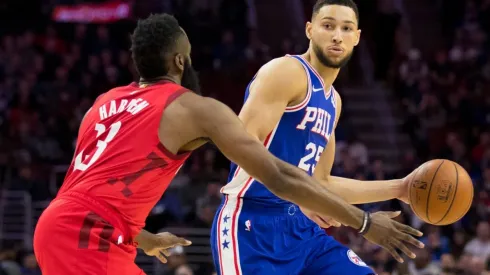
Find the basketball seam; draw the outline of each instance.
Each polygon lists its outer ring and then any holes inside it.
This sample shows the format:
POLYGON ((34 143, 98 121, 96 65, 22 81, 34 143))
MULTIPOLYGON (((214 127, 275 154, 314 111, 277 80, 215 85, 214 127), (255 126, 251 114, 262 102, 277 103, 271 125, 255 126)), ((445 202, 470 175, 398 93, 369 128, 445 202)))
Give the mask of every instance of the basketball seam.
POLYGON ((430 184, 429 191, 427 195, 426 212, 427 221, 430 223, 432 223, 432 222, 429 216, 429 206, 431 190, 433 185, 433 182, 440 168, 444 162, 444 160, 443 159, 434 173, 433 177, 430 184))
POLYGON ((455 200, 458 188, 459 182, 459 175, 458 170, 455 164, 453 162, 454 169, 455 167, 456 175, 456 187, 455 189, 453 198, 449 207, 445 214, 440 220, 433 224, 435 224, 436 225, 442 221, 447 216, 451 209, 455 200))
POLYGON ((474 194, 474 190, 472 189, 471 197, 470 202, 467 207, 465 211, 458 217, 459 218, 455 220, 455 222, 458 221, 465 216, 468 211, 471 207, 473 202, 474 194))

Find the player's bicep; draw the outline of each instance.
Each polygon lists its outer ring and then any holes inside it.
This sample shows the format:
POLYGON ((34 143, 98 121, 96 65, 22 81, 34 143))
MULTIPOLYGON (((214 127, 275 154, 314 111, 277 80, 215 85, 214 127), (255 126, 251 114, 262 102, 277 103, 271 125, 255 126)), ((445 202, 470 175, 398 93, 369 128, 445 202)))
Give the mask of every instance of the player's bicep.
POLYGON ((245 170, 253 177, 258 179, 263 182, 274 182, 273 178, 278 175, 278 168, 275 163, 275 159, 256 138, 247 133, 238 117, 225 105, 213 99, 207 98, 201 98, 191 103, 193 106, 191 111, 193 115, 192 121, 196 121, 201 137, 208 138, 214 143, 227 158, 236 163, 245 170))
POLYGON ((286 58, 272 61, 262 68, 250 86, 247 100, 239 114, 239 118, 242 120, 247 131, 254 136, 263 141, 278 123, 288 105, 292 102, 303 96, 306 90, 306 76, 302 71, 301 65, 296 61, 290 58, 286 58))

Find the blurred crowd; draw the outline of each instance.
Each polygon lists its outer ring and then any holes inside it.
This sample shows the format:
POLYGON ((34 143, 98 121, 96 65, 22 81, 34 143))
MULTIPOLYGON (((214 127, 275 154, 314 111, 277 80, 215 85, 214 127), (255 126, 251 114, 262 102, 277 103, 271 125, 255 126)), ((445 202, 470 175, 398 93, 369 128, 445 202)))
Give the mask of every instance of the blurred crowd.
MULTIPOLYGON (((488 214, 490 203, 490 88, 490 64, 484 48, 489 46, 485 33, 489 33, 488 16, 490 1, 466 1, 458 16, 453 14, 448 18, 459 18, 446 33, 448 47, 432 56, 413 49, 399 62, 394 89, 398 94, 406 112, 405 131, 409 133, 416 149, 402 161, 402 169, 393 174, 387 173, 381 160, 370 159, 368 148, 355 136, 363 133, 347 133, 341 121, 338 131, 348 134, 338 134, 337 155, 332 174, 363 180, 379 180, 403 177, 424 160, 438 157, 456 160, 471 173, 477 191, 474 204, 467 216, 455 225, 447 227, 426 226, 415 217, 407 206, 395 201, 360 206, 367 210, 404 209, 399 220, 424 230, 426 247, 417 251, 418 259, 399 265, 383 250, 366 242, 354 232, 345 228, 327 230, 331 234, 353 249, 380 274, 411 275, 461 274, 478 275, 487 270, 490 253, 490 233, 488 214)), ((80 120, 95 98, 112 87, 127 84, 137 79, 128 50, 130 43, 128 35, 134 26, 134 22, 118 22, 110 25, 58 24, 47 21, 44 25, 0 34, 0 190, 28 191, 34 201, 49 201, 54 195, 48 184, 53 168, 71 161, 80 120)), ((207 1, 208 2, 188 1, 192 8, 180 1, 172 1, 171 10, 189 35, 193 48, 193 64, 200 73, 203 94, 221 99, 238 112, 246 85, 261 65, 274 57, 303 51, 307 45, 287 36, 277 49, 261 43, 257 30, 251 26, 246 13, 247 0, 207 1)), ((147 219, 147 230, 154 232, 167 227, 190 227, 210 229, 215 211, 221 200, 220 189, 227 181, 229 163, 213 146, 208 145, 192 155, 147 219)), ((0 249, 0 275, 40 275, 34 256, 20 244, 3 239, 0 249)), ((211 265, 188 266, 184 249, 178 247, 160 273, 167 275, 210 275, 213 269, 211 265)), ((399 12, 379 11, 379 20, 372 25, 390 27, 388 36, 374 36, 377 44, 388 37, 388 48, 376 48, 378 52, 391 51, 395 55, 395 32, 403 18, 399 12)), ((376 78, 386 78, 390 60, 381 60, 376 69, 376 78)), ((363 5, 361 12, 371 7, 363 5)))

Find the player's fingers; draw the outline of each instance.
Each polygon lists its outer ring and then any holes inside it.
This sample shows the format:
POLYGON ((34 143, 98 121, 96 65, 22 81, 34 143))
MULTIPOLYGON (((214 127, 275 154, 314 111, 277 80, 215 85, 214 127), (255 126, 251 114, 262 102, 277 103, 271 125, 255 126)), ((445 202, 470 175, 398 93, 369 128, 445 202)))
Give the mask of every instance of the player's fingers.
POLYGON ((324 228, 328 228, 332 226, 327 222, 323 220, 320 216, 316 215, 315 215, 312 220, 321 227, 324 228))
POLYGON ((417 256, 402 242, 398 240, 394 239, 392 242, 394 246, 400 250, 406 255, 413 259, 417 256))
POLYGON ((391 243, 390 243, 383 247, 399 262, 399 263, 403 263, 404 261, 403 259, 391 243))
POLYGON ((396 223, 396 228, 402 232, 415 236, 419 237, 423 236, 423 234, 422 232, 411 227, 410 226, 399 223, 396 223))
POLYGON ((319 219, 325 224, 329 226, 340 227, 341 225, 341 224, 332 218, 328 217, 326 217, 318 216, 319 219))
POLYGON ((184 246, 188 246, 192 244, 193 243, 189 240, 183 238, 179 238, 179 245, 184 246))
POLYGON ((167 259, 164 254, 160 251, 158 255, 157 256, 157 257, 161 262, 165 264, 166 262, 167 264, 167 259))
POLYGON ((167 257, 169 257, 171 253, 166 249, 162 249, 161 248, 160 253, 167 257))
POLYGON ((423 248, 424 248, 425 245, 421 242, 413 237, 413 236, 407 234, 403 234, 403 232, 397 239, 410 244, 416 247, 423 248))
POLYGON ((381 211, 380 213, 387 217, 391 218, 392 219, 400 215, 401 213, 401 211, 381 211))

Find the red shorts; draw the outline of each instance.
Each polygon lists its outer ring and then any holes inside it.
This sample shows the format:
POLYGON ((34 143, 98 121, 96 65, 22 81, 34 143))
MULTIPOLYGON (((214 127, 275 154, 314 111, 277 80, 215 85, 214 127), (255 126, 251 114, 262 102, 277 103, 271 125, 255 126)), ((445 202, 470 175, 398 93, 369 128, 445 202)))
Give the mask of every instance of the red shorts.
POLYGON ((116 215, 105 207, 101 207, 96 203, 86 199, 85 194, 75 196, 62 196, 51 203, 41 216, 36 227, 34 237, 34 251, 43 275, 61 275, 65 274, 82 275, 104 275, 108 274, 121 275, 138 275, 145 274, 134 262, 136 255, 136 248, 134 244, 124 239, 129 239, 126 229, 116 217, 116 215))

